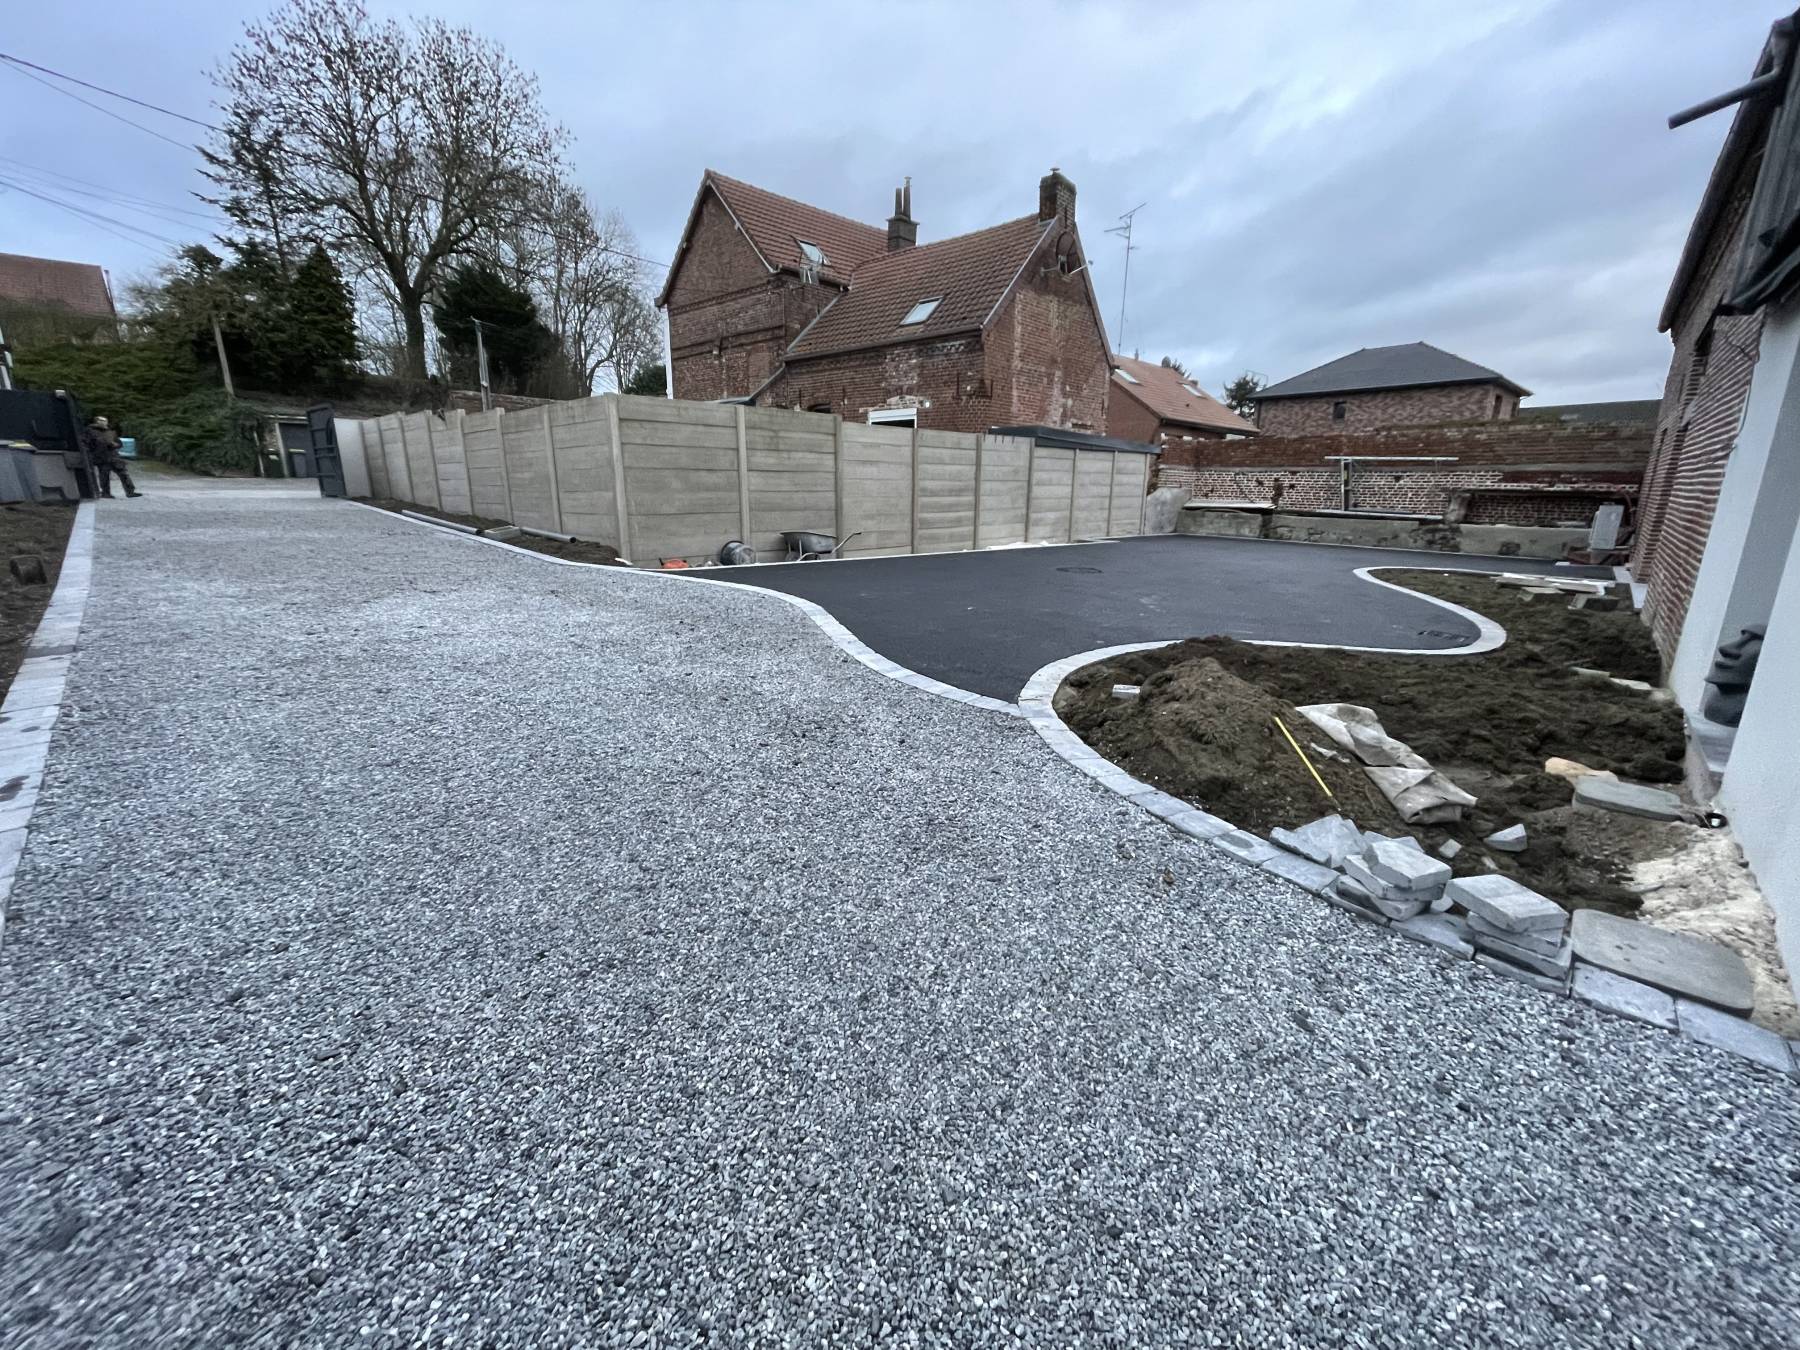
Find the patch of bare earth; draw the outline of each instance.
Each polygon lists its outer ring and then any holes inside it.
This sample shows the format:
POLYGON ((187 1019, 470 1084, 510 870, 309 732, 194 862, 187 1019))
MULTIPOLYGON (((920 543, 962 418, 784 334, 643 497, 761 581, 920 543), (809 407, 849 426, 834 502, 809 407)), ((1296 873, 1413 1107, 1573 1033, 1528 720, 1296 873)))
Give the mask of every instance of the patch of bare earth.
MULTIPOLYGON (((619 565, 619 556, 616 549, 598 542, 576 538, 547 538, 527 533, 522 533, 505 541, 513 546, 571 561, 603 565, 619 565)), ((509 523, 498 519, 445 511, 392 498, 366 498, 365 503, 396 513, 410 511, 439 520, 469 526, 481 532, 505 527, 509 523)))
POLYGON ((8 688, 54 590, 76 512, 74 503, 17 503, 0 506, 0 608, 0 697, 8 688), (14 559, 41 560, 45 579, 41 582, 22 580, 10 565, 14 559))

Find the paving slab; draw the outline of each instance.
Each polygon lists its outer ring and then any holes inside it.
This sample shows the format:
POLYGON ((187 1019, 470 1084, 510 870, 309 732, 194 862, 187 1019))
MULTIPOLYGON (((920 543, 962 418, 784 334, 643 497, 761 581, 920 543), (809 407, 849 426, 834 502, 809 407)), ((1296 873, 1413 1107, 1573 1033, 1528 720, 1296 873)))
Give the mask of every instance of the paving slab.
POLYGON ((1688 812, 1677 795, 1662 789, 1605 778, 1595 775, 1585 775, 1575 780, 1574 800, 1578 804, 1656 820, 1677 821, 1686 818, 1688 812))
POLYGON ((1232 823, 1197 808, 1191 808, 1165 818, 1168 824, 1185 834, 1197 839, 1208 840, 1236 830, 1232 823))
POLYGON ((1211 837, 1208 842, 1242 860, 1260 865, 1276 855, 1280 850, 1268 841, 1242 829, 1234 829, 1211 837))
POLYGON ((1594 910, 1576 911, 1570 928, 1575 955, 1584 962, 1665 991, 1734 1012, 1748 1013, 1754 1008, 1754 978, 1743 958, 1722 944, 1697 936, 1667 931, 1653 925, 1594 910))
POLYGON ((1538 974, 1560 979, 1569 975, 1573 959, 1573 945, 1565 938, 1552 952, 1546 953, 1528 946, 1513 943, 1490 934, 1471 930, 1471 938, 1477 950, 1491 954, 1538 974))
POLYGON ((1467 925, 1457 916, 1438 913, 1422 913, 1393 924, 1394 931, 1410 939, 1447 951, 1464 958, 1472 956, 1474 949, 1470 941, 1467 925))
POLYGON ((1372 872, 1393 887, 1412 892, 1435 891, 1451 879, 1452 870, 1446 862, 1426 854, 1414 840, 1405 841, 1391 840, 1372 845, 1362 858, 1372 872))
POLYGON ((1285 851, 1279 851, 1259 864, 1263 869, 1293 882, 1314 893, 1320 893, 1330 888, 1339 880, 1340 874, 1333 868, 1285 851))
POLYGON ((1561 928, 1568 923, 1568 913, 1553 901, 1500 874, 1486 874, 1476 876, 1455 878, 1445 885, 1444 895, 1501 931, 1532 932, 1561 928))
POLYGON ((1546 928, 1524 932, 1509 930, 1492 924, 1478 914, 1471 913, 1466 920, 1472 934, 1478 938, 1491 938, 1545 957, 1556 955, 1566 942, 1565 930, 1561 928, 1546 928))
POLYGON ((1709 1006, 1680 998, 1676 1004, 1679 1029, 1693 1039, 1754 1061, 1783 1073, 1793 1073, 1795 1069, 1794 1057, 1788 1042, 1778 1034, 1742 1018, 1709 1006))
POLYGON ((1479 965, 1494 973, 1547 993, 1559 995, 1567 995, 1569 981, 1568 977, 1550 977, 1523 968, 1500 957, 1477 951, 1472 960, 1479 965))
POLYGON ((1575 997, 1611 1012, 1671 1030, 1678 1026, 1675 999, 1664 991, 1578 960, 1573 972, 1571 992, 1575 997))
POLYGON ((1362 833, 1352 822, 1338 814, 1315 820, 1293 830, 1278 828, 1269 832, 1272 841, 1317 863, 1335 868, 1341 867, 1345 859, 1361 852, 1366 846, 1362 833))

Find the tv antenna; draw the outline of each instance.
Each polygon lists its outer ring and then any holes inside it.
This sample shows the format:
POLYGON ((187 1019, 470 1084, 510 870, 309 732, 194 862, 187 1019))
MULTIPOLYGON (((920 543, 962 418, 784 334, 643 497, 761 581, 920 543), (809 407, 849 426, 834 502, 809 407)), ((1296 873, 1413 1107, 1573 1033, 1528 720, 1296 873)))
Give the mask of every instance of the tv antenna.
POLYGON ((1129 280, 1130 253, 1134 251, 1132 240, 1134 217, 1148 202, 1142 202, 1119 216, 1120 224, 1109 228, 1105 232, 1122 236, 1125 247, 1125 258, 1121 291, 1121 310, 1117 346, 1118 350, 1123 350, 1129 280))

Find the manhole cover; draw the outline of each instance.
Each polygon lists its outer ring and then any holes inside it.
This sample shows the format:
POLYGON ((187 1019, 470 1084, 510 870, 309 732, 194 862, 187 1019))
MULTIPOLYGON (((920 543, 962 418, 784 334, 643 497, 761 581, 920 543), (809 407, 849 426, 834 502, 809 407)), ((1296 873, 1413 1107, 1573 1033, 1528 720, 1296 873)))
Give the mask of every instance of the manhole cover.
POLYGON ((1060 572, 1082 574, 1101 574, 1102 569, 1089 566, 1063 566, 1056 569, 1060 572))

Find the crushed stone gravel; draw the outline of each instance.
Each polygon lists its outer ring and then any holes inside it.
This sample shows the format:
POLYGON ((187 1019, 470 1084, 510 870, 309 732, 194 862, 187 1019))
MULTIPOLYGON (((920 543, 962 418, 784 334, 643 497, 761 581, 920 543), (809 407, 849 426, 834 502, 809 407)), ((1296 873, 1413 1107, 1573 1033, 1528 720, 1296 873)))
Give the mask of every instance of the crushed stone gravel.
POLYGON ((918 693, 861 667, 779 600, 686 583, 557 566, 340 504, 225 492, 101 505, 89 615, 0 960, 0 1342, 10 1346, 477 1344, 492 1346, 857 1345, 1792 1345, 1800 1294, 1800 1097, 1796 1083, 1655 1028, 1539 994, 1419 943, 1403 942, 1143 814, 1058 760, 1025 723, 918 693))

